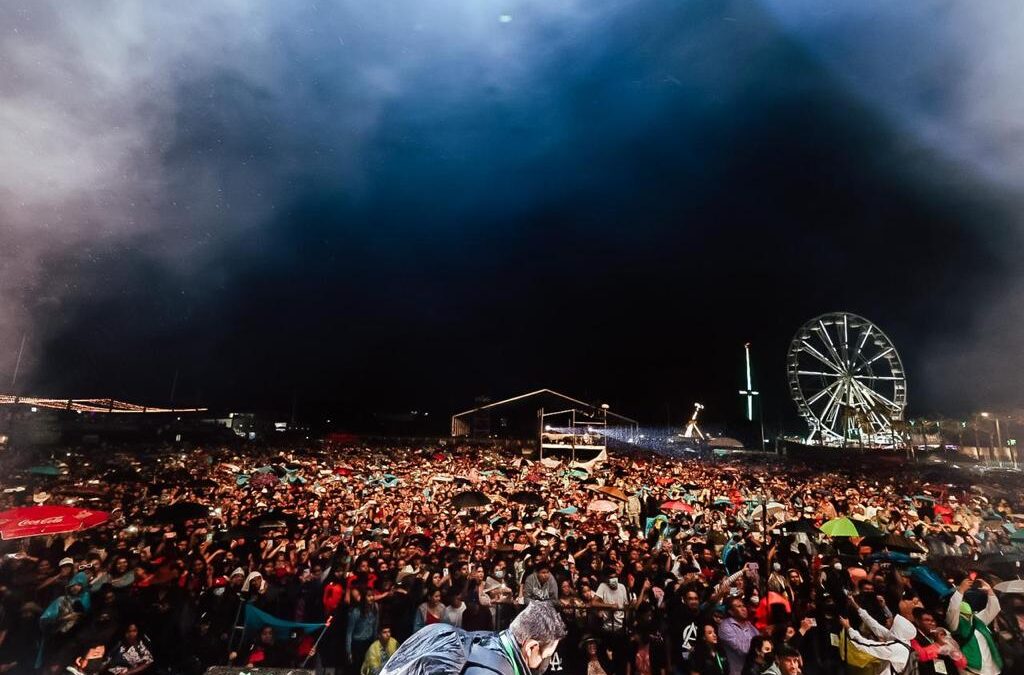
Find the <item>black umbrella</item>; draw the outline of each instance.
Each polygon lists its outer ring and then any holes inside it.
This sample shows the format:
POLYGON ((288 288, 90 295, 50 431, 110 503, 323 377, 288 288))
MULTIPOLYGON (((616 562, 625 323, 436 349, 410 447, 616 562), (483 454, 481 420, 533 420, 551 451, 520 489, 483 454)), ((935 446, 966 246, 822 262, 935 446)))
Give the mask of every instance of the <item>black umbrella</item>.
POLYGON ((512 494, 509 498, 509 500, 523 505, 542 506, 545 504, 543 497, 538 493, 527 491, 519 491, 512 494))
POLYGON ((108 489, 100 486, 92 486, 87 485, 83 486, 70 486, 59 488, 55 491, 62 495, 87 498, 96 497, 101 497, 107 495, 108 489))
POLYGON ((262 529, 285 529, 293 527, 297 522, 298 518, 293 514, 285 513, 278 509, 274 509, 255 518, 247 524, 251 527, 262 529))
POLYGON ((182 468, 178 468, 163 472, 158 474, 160 478, 166 482, 182 482, 186 483, 194 479, 192 475, 186 470, 182 468))
POLYGON ((137 472, 127 468, 115 468, 105 473, 104 478, 109 483, 137 482, 142 480, 137 472))
POLYGON ((218 483, 208 478, 201 478, 193 480, 189 484, 189 486, 195 488, 213 488, 218 486, 218 483))
POLYGON ((1002 577, 1011 577, 1016 575, 1018 563, 1024 562, 1024 553, 1017 551, 1008 551, 1000 553, 990 553, 982 555, 978 559, 976 567, 981 570, 991 572, 999 575, 1002 577))
POLYGON ((223 530, 219 530, 215 535, 215 539, 219 541, 242 539, 253 540, 259 538, 260 534, 260 529, 247 525, 236 526, 223 530))
POLYGON ((177 502, 172 504, 159 506, 149 519, 153 522, 176 523, 205 518, 209 517, 209 507, 204 505, 192 502, 177 502))
POLYGON ((903 535, 894 533, 889 533, 883 537, 870 537, 865 539, 864 543, 875 548, 883 548, 892 551, 899 551, 911 553, 928 553, 927 549, 920 544, 903 535))
POLYGON ((451 501, 453 507, 459 509, 483 507, 491 504, 491 500, 486 495, 479 491, 471 490, 456 494, 451 501))
POLYGON ((814 520, 805 518, 801 518, 796 520, 784 523, 779 528, 786 533, 818 533, 819 530, 814 520))

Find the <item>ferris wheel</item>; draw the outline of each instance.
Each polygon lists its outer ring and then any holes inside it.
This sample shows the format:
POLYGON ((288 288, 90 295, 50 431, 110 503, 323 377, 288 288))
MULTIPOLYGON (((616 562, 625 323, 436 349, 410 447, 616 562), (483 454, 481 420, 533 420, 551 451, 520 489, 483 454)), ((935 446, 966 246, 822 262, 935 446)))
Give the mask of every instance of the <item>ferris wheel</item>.
POLYGON ((880 445, 896 445, 902 438, 897 430, 906 406, 907 384, 899 354, 889 337, 871 321, 852 313, 838 312, 819 316, 802 325, 792 339, 787 355, 787 372, 790 391, 800 413, 810 428, 807 442, 828 445, 845 445, 849 443, 880 445))

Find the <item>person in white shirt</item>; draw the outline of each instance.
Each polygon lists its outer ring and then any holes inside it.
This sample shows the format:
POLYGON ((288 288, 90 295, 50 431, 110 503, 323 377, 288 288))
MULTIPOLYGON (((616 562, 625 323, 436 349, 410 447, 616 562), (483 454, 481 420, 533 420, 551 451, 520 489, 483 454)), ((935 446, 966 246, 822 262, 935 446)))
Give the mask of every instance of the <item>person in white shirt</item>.
POLYGON ((456 593, 453 597, 450 604, 444 608, 442 621, 456 627, 461 628, 462 624, 462 618, 465 611, 466 607, 461 594, 456 593))
POLYGON ((861 609, 857 612, 873 632, 876 630, 892 637, 877 640, 864 637, 860 632, 851 627, 848 619, 842 617, 838 620, 846 631, 850 640, 861 651, 878 659, 888 666, 881 671, 880 675, 891 673, 900 673, 909 661, 912 648, 910 643, 917 633, 916 627, 901 616, 897 615, 891 629, 886 629, 875 621, 865 610, 861 609))
POLYGON ((962 672, 983 675, 997 675, 1002 671, 1003 661, 993 636, 988 627, 998 615, 1001 609, 998 598, 989 584, 973 575, 968 575, 949 599, 946 616, 946 622, 967 661, 967 667, 962 672), (987 594, 987 603, 983 610, 976 612, 963 600, 964 594, 975 584, 987 594))
MULTIPOLYGON (((612 576, 605 582, 601 582, 595 594, 602 604, 621 610, 629 603, 629 591, 624 586, 620 585, 617 577, 612 576)), ((621 629, 624 624, 625 615, 622 610, 608 613, 605 623, 605 630, 614 630, 621 629)))

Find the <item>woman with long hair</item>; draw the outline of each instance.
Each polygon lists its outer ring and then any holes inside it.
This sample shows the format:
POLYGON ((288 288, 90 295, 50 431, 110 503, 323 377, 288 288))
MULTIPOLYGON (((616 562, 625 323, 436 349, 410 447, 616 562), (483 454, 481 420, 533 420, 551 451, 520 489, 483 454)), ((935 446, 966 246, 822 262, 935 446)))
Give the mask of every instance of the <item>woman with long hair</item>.
POLYGON ((351 672, 358 673, 365 657, 366 652, 377 636, 379 620, 379 613, 376 603, 371 599, 369 594, 358 587, 351 587, 350 592, 350 602, 346 635, 346 652, 351 668, 351 672))
POLYGON ((154 663, 154 659, 147 642, 142 635, 137 624, 129 623, 126 627, 120 643, 116 646, 112 655, 112 662, 108 669, 114 675, 138 675, 151 669, 154 663))
POLYGON ((441 599, 441 590, 435 588, 430 590, 425 601, 418 607, 415 620, 414 631, 418 631, 425 626, 437 623, 443 622, 445 607, 441 599))
POLYGON ((712 624, 705 624, 701 629, 701 636, 690 662, 690 672, 684 675, 728 675, 728 663, 724 650, 719 643, 716 626, 712 624))

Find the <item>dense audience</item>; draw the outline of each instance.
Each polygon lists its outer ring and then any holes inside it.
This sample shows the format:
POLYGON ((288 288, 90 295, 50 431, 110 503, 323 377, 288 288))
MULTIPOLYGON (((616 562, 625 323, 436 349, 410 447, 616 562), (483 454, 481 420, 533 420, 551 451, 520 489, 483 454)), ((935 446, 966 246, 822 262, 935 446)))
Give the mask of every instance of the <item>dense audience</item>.
POLYGON ((782 460, 678 460, 636 454, 575 466, 549 459, 533 463, 495 447, 437 447, 427 448, 359 448, 196 450, 145 456, 69 453, 56 475, 6 473, 0 509, 27 504, 70 504, 111 513, 107 523, 81 532, 3 542, 0 569, 0 673, 198 673, 213 665, 316 667, 327 672, 376 675, 400 645, 425 626, 444 622, 468 630, 502 630, 529 603, 554 603, 569 631, 545 665, 548 672, 595 675, 740 675, 816 673, 1024 673, 1024 586, 996 585, 1017 578, 1021 556, 1014 524, 1021 505, 1020 490, 954 480, 937 469, 868 467, 830 473, 782 460), (854 534, 827 536, 818 526, 846 516, 854 534))

